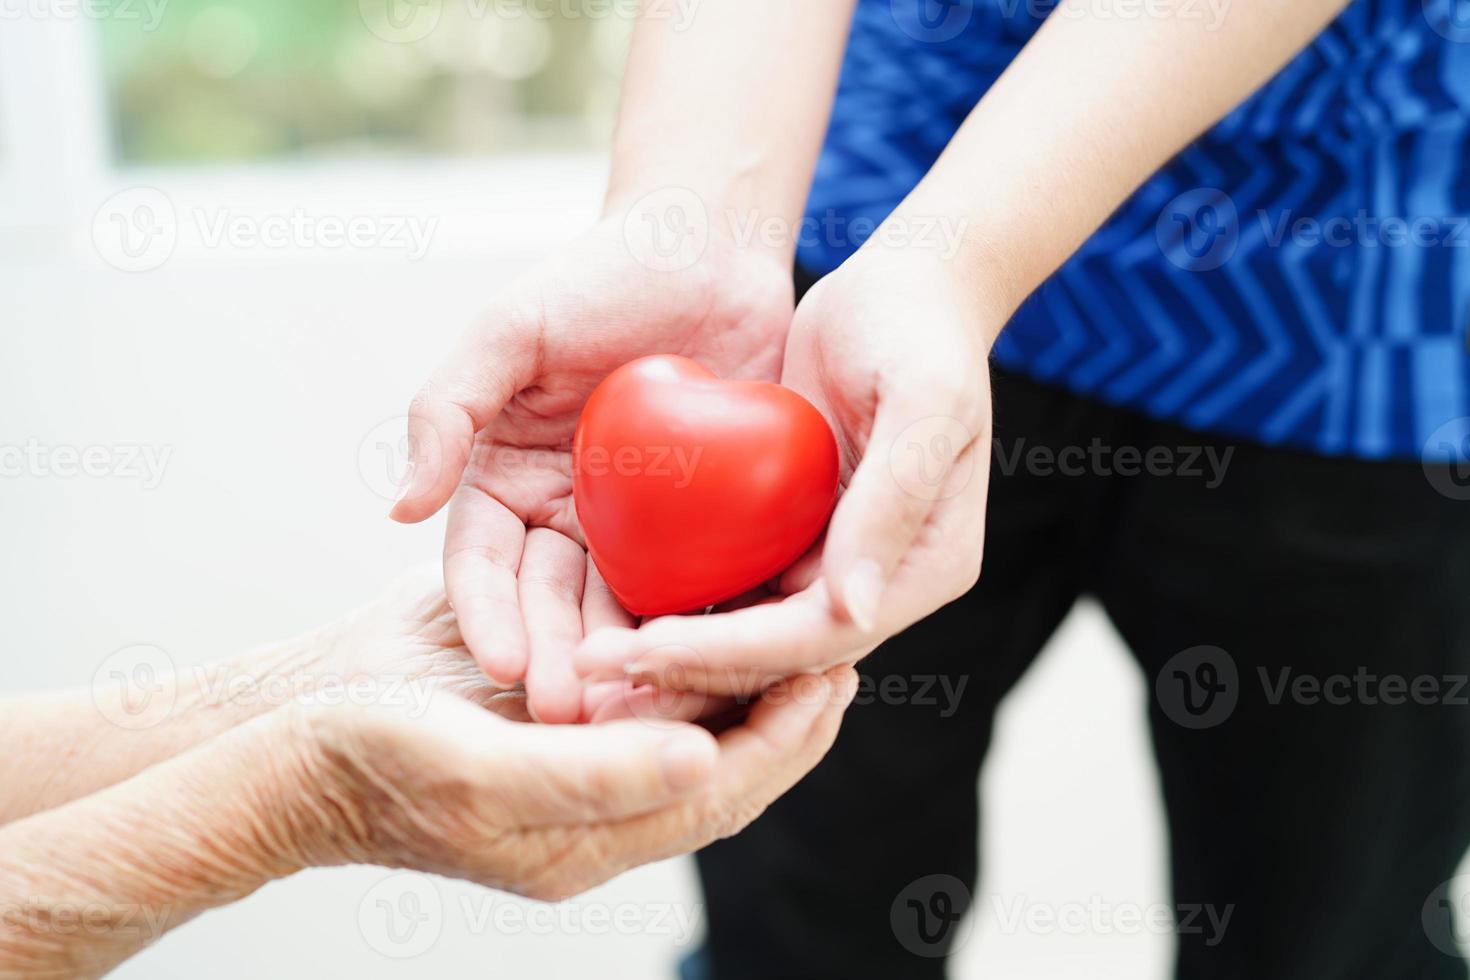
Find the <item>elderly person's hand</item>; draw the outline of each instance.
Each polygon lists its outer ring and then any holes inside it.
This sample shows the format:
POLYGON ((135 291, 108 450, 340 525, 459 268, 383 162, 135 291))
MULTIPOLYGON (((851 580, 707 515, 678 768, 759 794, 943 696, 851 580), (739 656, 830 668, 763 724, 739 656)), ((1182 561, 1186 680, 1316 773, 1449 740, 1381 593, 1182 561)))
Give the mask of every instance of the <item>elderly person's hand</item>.
MULTIPOLYGON (((397 584, 389 597, 289 646, 262 651, 255 660, 289 664, 295 696, 282 706, 255 697, 257 715, 175 757, 99 791, 0 828, 0 976, 82 976, 99 974, 159 935, 205 909, 240 899, 264 883, 310 866, 369 863, 455 876, 537 898, 554 899, 590 887, 636 865, 686 852, 743 827, 823 757, 857 685, 850 669, 799 677, 771 689, 740 723, 716 737, 697 725, 628 719, 599 726, 543 726, 525 722, 524 695, 489 685, 462 644, 457 625, 437 584, 418 575, 397 584), (65 916, 85 907, 99 928, 66 928, 65 916)), ((207 708, 227 715, 244 709, 222 702, 207 708)), ((256 662, 256 683, 277 676, 256 662)))

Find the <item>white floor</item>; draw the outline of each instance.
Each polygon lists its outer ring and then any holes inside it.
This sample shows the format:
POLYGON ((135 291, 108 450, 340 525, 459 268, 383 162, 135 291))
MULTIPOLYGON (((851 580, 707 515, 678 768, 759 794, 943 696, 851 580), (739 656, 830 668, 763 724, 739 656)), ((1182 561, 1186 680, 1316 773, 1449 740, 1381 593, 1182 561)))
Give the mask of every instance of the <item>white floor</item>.
MULTIPOLYGON (((436 555, 442 523, 406 528, 389 523, 368 439, 392 428, 415 387, 490 289, 571 228, 595 203, 595 182, 579 170, 557 186, 554 168, 538 192, 483 183, 463 174, 468 196, 490 211, 496 245, 476 246, 473 209, 384 182, 404 210, 438 207, 443 229, 426 259, 338 250, 197 249, 184 240, 163 267, 133 274, 109 267, 87 239, 94 201, 76 201, 84 225, 0 231, 0 445, 135 446, 169 454, 162 478, 25 475, 0 479, 0 587, 9 639, 0 691, 84 684, 108 653, 135 643, 156 644, 183 666, 306 629, 367 598, 402 566, 436 555)), ((985 874, 971 935, 957 956, 956 977, 1158 979, 1167 975, 1172 940, 1146 931, 1017 927, 1015 914, 1039 907, 1059 913, 1090 902, 1140 909, 1167 900, 1158 791, 1148 755, 1142 682, 1097 609, 1082 607, 1008 704, 985 778, 985 874)), ((118 973, 133 978, 387 976, 657 979, 697 940, 702 914, 690 862, 683 860, 640 870, 560 908, 539 907, 458 884, 355 868, 302 874, 172 933, 118 973)), ((247 213, 299 204, 351 214, 350 189, 267 191, 236 181, 258 195, 235 205, 247 213)), ((152 177, 176 206, 208 192, 152 177)))

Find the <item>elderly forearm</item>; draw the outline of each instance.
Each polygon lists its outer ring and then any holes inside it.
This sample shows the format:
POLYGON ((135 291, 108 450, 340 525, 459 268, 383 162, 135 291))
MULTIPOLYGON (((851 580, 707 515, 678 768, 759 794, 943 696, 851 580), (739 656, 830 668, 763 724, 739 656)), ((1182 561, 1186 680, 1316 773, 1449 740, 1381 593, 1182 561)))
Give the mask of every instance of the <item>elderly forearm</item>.
MULTIPOLYGON (((643 195, 669 187, 694 191, 710 210, 713 232, 728 232, 733 220, 781 221, 785 239, 776 250, 783 263, 794 253, 795 229, 808 193, 833 98, 855 0, 705 0, 697 4, 656 4, 645 7, 635 31, 625 77, 608 200, 609 211, 622 210, 643 195)), ((760 235, 749 247, 761 246, 760 235)))
POLYGON ((153 678, 147 691, 131 684, 102 682, 90 688, 0 699, 0 737, 10 749, 0 760, 0 824, 54 807, 112 785, 280 705, 321 680, 324 652, 330 649, 329 635, 321 631, 293 641, 263 647, 241 656, 153 678))
POLYGON ((162 934, 207 909, 238 900, 270 880, 290 874, 304 864, 295 851, 289 817, 303 793, 305 764, 280 738, 278 716, 255 721, 107 790, 7 825, 0 834, 0 977, 71 977, 99 975, 162 934))
POLYGON ((1199 15, 1199 5, 1181 0, 1161 0, 1162 13, 1141 17, 1102 17, 1087 0, 1066 0, 1051 16, 975 109, 931 171, 894 217, 961 213, 967 227, 960 269, 995 298, 998 328, 1019 303, 1064 262, 1129 194, 1185 145, 1245 99, 1314 38, 1346 4, 1346 0, 1264 0, 1228 5, 1219 22, 1199 15))

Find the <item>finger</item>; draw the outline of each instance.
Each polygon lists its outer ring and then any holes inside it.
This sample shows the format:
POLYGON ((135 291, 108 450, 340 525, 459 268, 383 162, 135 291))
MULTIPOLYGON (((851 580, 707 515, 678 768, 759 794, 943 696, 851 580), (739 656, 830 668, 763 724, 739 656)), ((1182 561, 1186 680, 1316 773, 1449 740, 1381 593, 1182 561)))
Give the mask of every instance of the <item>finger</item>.
POLYGON ((621 819, 662 809, 698 790, 710 779, 720 754, 714 737, 694 724, 656 725, 644 721, 626 720, 595 726, 507 725, 506 736, 487 749, 496 760, 496 782, 513 808, 513 818, 524 827, 580 824, 621 819))
POLYGON ((617 679, 584 684, 582 690, 583 694, 581 720, 585 722, 594 722, 604 706, 625 696, 625 690, 633 686, 631 681, 617 679))
POLYGON ((527 658, 525 630, 520 612, 517 579, 525 538, 525 529, 520 520, 499 501, 475 487, 466 485, 456 494, 450 506, 444 549, 444 577, 449 600, 457 615, 463 640, 486 675, 505 686, 519 682, 525 675, 527 658))
POLYGON ((526 312, 508 304, 489 313, 491 326, 473 327, 410 404, 408 420, 410 474, 389 516, 405 524, 421 521, 438 511, 455 491, 472 450, 475 433, 489 425, 517 392, 532 383, 539 356, 539 330, 526 312))
POLYGON ((597 697, 584 702, 584 712, 591 723, 600 724, 625 718, 633 718, 654 722, 696 721, 707 717, 727 706, 727 699, 712 699, 701 691, 673 690, 650 684, 642 684, 631 681, 616 681, 594 686, 600 689, 597 697))
POLYGON ((527 532, 518 575, 518 592, 528 645, 526 680, 529 710, 538 721, 559 725, 576 721, 580 712, 582 698, 581 683, 572 666, 572 654, 582 637, 582 598, 587 561, 586 554, 577 543, 550 528, 533 528, 527 532))
POLYGON ((850 484, 838 502, 826 536, 822 566, 837 611, 864 632, 872 632, 878 625, 883 595, 892 576, 937 502, 945 498, 967 452, 977 437, 966 424, 916 408, 911 400, 897 403, 881 400, 873 428, 850 484))
POLYGON ((828 752, 840 727, 841 717, 857 692, 857 674, 845 666, 822 675, 802 675, 780 683, 764 695, 741 724, 720 735, 718 765, 705 791, 666 812, 653 813, 603 830, 606 852, 624 868, 688 852, 719 838, 737 833, 811 770, 828 752))
POLYGON ((847 619, 834 616, 824 580, 818 580, 810 590, 777 602, 763 603, 733 611, 700 616, 668 616, 652 620, 635 630, 604 630, 585 638, 574 659, 578 673, 585 677, 632 676, 666 688, 729 695, 756 693, 796 671, 823 669, 840 662, 849 662, 874 641, 847 619))
POLYGON ((803 591, 811 586, 821 574, 825 538, 825 534, 800 558, 781 574, 776 586, 777 593, 783 595, 792 595, 803 591))
POLYGON ((582 604, 582 621, 584 635, 604 627, 631 627, 637 624, 635 617, 621 606, 592 560, 588 555, 585 585, 582 604))

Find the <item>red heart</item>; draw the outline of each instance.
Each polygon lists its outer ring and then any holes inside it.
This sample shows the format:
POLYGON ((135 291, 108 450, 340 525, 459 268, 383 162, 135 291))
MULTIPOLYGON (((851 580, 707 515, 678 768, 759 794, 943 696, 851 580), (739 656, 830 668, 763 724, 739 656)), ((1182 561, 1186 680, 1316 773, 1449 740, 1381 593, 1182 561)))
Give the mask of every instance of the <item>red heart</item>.
POLYGON ((772 578, 800 557, 820 534, 835 504, 839 456, 832 432, 822 415, 795 391, 773 383, 721 380, 693 360, 676 356, 650 356, 626 364, 605 378, 586 402, 573 442, 574 502, 590 554, 614 595, 628 611, 644 616, 691 611, 735 597, 772 578))

